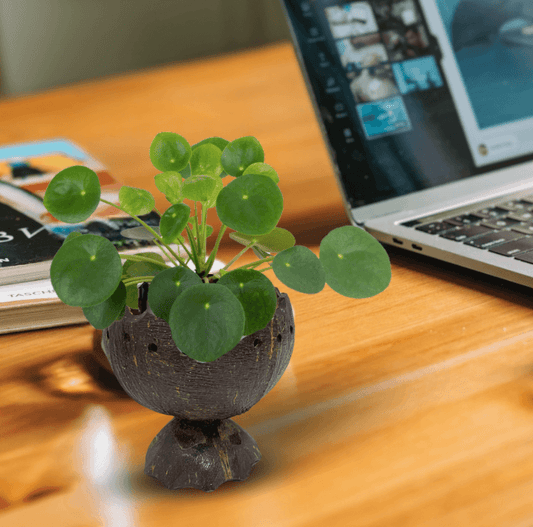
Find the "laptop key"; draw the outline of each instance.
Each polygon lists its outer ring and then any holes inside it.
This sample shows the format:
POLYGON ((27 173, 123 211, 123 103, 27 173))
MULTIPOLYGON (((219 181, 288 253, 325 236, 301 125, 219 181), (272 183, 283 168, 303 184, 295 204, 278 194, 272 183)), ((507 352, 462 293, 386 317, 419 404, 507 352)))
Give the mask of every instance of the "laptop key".
POLYGON ((532 252, 528 252, 520 254, 514 257, 514 259, 525 262, 533 264, 533 250, 532 252))
POLYGON ((521 224, 523 225, 519 225, 513 226, 511 230, 519 233, 526 234, 532 234, 533 236, 533 224, 521 224))
POLYGON ((475 216, 471 214, 466 214, 462 215, 444 219, 444 221, 450 223, 454 225, 460 226, 472 224, 480 221, 480 218, 475 216))
POLYGON ((444 222, 433 222, 428 224, 419 226, 414 229, 431 234, 435 234, 451 229, 455 228, 455 226, 451 224, 444 222))
POLYGON ((492 207, 488 208, 484 208, 472 213, 473 215, 483 219, 491 219, 508 213, 508 211, 504 209, 496 207, 492 207))
POLYGON ((523 237, 523 235, 515 232, 509 231, 498 231, 470 240, 464 241, 465 245, 469 245, 475 247, 483 249, 487 249, 493 246, 510 241, 517 238, 523 237))
POLYGON ((515 220, 521 222, 527 222, 533 220, 533 212, 523 211, 519 211, 521 212, 516 211, 509 214, 507 216, 508 219, 515 220))
POLYGON ((488 250, 495 253, 510 257, 515 255, 521 253, 528 251, 533 250, 533 238, 529 237, 524 237, 498 246, 488 250))
POLYGON ((440 237, 456 241, 463 241, 469 238, 483 234, 487 234, 490 232, 494 232, 493 230, 483 226, 472 225, 474 226, 468 226, 464 228, 456 230, 451 231, 440 235, 440 237))
POLYGON ((481 224, 492 229, 503 229, 507 227, 511 227, 521 222, 518 220, 509 219, 507 216, 506 218, 500 218, 483 221, 481 224))

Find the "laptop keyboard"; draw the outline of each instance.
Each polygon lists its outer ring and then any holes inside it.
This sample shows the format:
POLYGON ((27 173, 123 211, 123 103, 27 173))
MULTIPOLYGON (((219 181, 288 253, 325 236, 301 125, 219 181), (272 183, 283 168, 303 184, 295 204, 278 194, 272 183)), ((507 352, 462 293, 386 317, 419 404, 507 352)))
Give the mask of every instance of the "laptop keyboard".
POLYGON ((401 224, 429 234, 438 236, 484 250, 533 264, 533 194, 519 199, 503 201, 480 209, 476 209, 453 216, 429 222, 423 218, 401 224))

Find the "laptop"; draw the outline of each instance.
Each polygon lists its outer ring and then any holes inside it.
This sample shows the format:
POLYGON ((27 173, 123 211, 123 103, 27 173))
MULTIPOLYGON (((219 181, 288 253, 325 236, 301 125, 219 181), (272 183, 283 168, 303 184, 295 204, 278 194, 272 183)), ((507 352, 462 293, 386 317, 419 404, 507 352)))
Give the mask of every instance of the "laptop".
POLYGON ((348 216, 353 224, 365 229, 381 242, 527 286, 533 286, 533 2, 520 0, 281 0, 292 34, 294 45, 335 171, 348 216))

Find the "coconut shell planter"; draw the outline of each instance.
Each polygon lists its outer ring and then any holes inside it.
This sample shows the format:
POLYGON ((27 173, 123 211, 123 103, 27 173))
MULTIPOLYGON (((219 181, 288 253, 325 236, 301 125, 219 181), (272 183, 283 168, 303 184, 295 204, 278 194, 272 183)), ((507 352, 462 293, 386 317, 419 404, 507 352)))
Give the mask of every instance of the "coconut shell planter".
POLYGON ((126 392, 138 403, 156 412, 175 416, 151 442, 146 458, 145 473, 158 479, 169 489, 192 487, 208 491, 213 490, 226 481, 245 480, 261 457, 259 449, 253 438, 230 418, 246 412, 274 387, 288 366, 294 346, 294 321, 292 307, 288 296, 276 289, 277 305, 273 319, 265 328, 245 337, 230 351, 214 362, 202 363, 188 357, 175 346, 168 323, 154 315, 147 303, 148 283, 140 287, 139 310, 126 308, 125 316, 102 332, 102 346, 117 378, 126 392))
POLYGON ((85 166, 72 166, 59 172, 48 185, 43 202, 50 214, 61 222, 78 224, 92 217, 100 202, 113 206, 139 222, 139 226, 121 231, 123 238, 150 240, 160 253, 148 251, 131 254, 120 252, 120 239, 74 231, 69 234, 54 257, 50 271, 52 285, 61 302, 82 308, 87 320, 102 333, 102 347, 121 386, 138 403, 154 411, 175 417, 155 436, 147 451, 145 473, 172 490, 190 487, 211 491, 227 481, 246 479, 261 456, 257 443, 230 418, 248 411, 277 384, 289 364, 294 347, 295 321, 288 295, 279 291, 264 273, 271 270, 286 287, 305 294, 318 294, 326 285, 346 298, 367 298, 384 291, 391 279, 390 261, 384 248, 366 231, 349 225, 334 229, 321 240, 319 257, 307 247, 296 245, 293 234, 277 226, 284 208, 277 172, 264 162, 264 152, 258 140, 250 136, 229 141, 215 136, 191 145, 180 135, 163 131, 155 137, 150 148, 150 160, 161 173, 155 176, 156 186, 171 205, 162 214, 156 209, 154 196, 144 189, 122 186, 116 203, 102 199, 98 175, 85 166), (227 228, 231 239, 245 247, 221 268, 214 269, 218 247, 227 228), (209 255, 206 240, 215 230, 206 223, 208 209, 214 208, 222 225, 209 255), (258 260, 238 267, 231 267, 247 251, 252 249, 258 260), (161 219, 158 227, 149 226, 143 219, 155 212, 161 219), (184 201, 194 202, 194 211, 184 201))

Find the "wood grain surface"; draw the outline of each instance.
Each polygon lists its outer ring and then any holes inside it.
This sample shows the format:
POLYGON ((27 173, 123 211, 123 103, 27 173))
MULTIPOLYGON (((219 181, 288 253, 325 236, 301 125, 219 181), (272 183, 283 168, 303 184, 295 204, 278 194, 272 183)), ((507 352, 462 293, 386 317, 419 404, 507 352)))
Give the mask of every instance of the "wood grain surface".
MULTIPOLYGON (((267 274, 278 288, 289 293, 295 312, 295 345, 291 363, 277 386, 248 412, 234 419, 255 438, 264 456, 245 483, 228 482, 212 493, 193 490, 169 491, 143 475, 144 456, 150 441, 171 418, 145 409, 118 391, 95 344, 98 334, 89 324, 0 336, 0 527, 90 527, 99 525, 153 527, 177 525, 308 527, 321 526, 428 526, 533 527, 533 303, 529 289, 387 247, 392 263, 392 280, 388 290, 369 300, 346 299, 327 287, 317 296, 287 291, 270 270, 267 274), (104 409, 119 453, 114 457, 121 474, 119 509, 122 521, 111 522, 112 510, 77 453, 86 429, 88 410, 104 409)), ((38 95, 0 101, 0 143, 60 137, 71 138, 103 161, 124 184, 145 188, 157 195, 147 148, 156 132, 175 131, 195 142, 213 134, 229 139, 254 134, 265 147, 266 161, 278 170, 286 207, 281 222, 318 255, 320 239, 332 228, 348 223, 330 164, 291 46, 284 43, 267 48, 63 88, 38 95)), ((219 257, 227 261, 237 252, 237 247, 226 236, 219 257)), ((157 208, 166 208, 164 197, 157 196, 157 208)), ((247 253, 241 263, 254 259, 247 253)))

